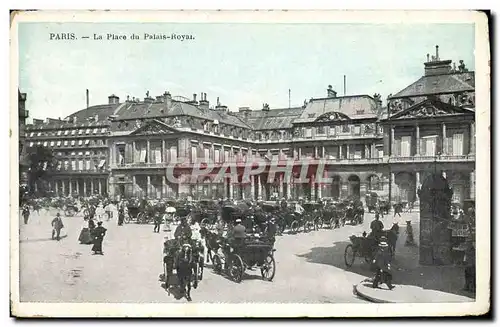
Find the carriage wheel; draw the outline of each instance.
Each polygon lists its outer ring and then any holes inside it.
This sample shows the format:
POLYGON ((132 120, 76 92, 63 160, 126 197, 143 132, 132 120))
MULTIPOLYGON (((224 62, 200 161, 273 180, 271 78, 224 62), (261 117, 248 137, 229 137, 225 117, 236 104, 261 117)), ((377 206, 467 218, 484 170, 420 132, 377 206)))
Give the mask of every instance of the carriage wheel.
POLYGON ((273 277, 274 279, 276 269, 276 265, 274 257, 270 254, 268 254, 265 259, 263 266, 261 268, 261 274, 263 279, 267 281, 272 281, 273 277))
POLYGON ((238 254, 234 254, 231 259, 231 263, 229 271, 231 277, 235 282, 240 283, 242 279, 244 270, 244 266, 243 262, 241 258, 238 254))
POLYGON ((126 215, 125 214, 124 221, 126 224, 130 223, 131 219, 130 214, 126 215))
POLYGON ((209 223, 209 222, 208 218, 203 218, 200 223, 200 226, 203 227, 208 225, 209 223))
POLYGON ((212 259, 214 273, 219 274, 222 272, 222 265, 221 258, 218 256, 220 255, 215 254, 212 259))
POLYGON ((320 230, 323 226, 324 223, 322 218, 320 217, 319 217, 315 219, 314 224, 315 230, 320 230))
POLYGON ((290 228, 290 229, 294 234, 298 232, 299 226, 299 225, 298 221, 294 220, 291 225, 290 228))
POLYGON ((346 246, 344 256, 344 260, 347 267, 351 267, 353 264, 355 259, 356 253, 354 250, 352 245, 350 244, 346 246))
POLYGON ((335 229, 336 227, 336 219, 337 218, 333 217, 329 220, 329 224, 331 229, 335 229))

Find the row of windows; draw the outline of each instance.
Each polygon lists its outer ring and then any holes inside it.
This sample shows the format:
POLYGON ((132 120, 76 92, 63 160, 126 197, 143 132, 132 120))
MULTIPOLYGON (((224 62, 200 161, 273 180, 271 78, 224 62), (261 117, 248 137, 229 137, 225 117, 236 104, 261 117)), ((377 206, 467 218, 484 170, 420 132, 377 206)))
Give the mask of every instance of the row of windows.
POLYGON ((45 131, 31 132, 28 137, 52 136, 75 135, 86 135, 102 133, 103 134, 108 132, 107 128, 96 128, 92 129, 88 128, 90 129, 83 129, 75 130, 77 129, 69 130, 50 131, 44 132, 45 131))
POLYGON ((105 166, 106 160, 102 159, 98 161, 96 160, 92 160, 86 159, 88 160, 73 160, 59 161, 56 167, 56 170, 61 171, 92 171, 97 172, 102 171, 106 168, 105 166))
POLYGON ((383 126, 379 125, 371 124, 347 125, 328 126, 308 127, 301 128, 296 130, 299 137, 311 138, 316 135, 320 136, 341 134, 342 133, 357 135, 370 134, 383 133, 383 126))
POLYGON ((72 151, 74 152, 56 152, 55 155, 59 157, 66 156, 89 156, 93 155, 100 156, 106 155, 106 152, 108 151, 88 151, 82 152, 84 151, 76 152, 72 151))
POLYGON ((106 143, 106 141, 101 139, 93 140, 94 139, 90 140, 89 139, 85 140, 79 139, 81 140, 48 141, 41 141, 33 142, 33 141, 29 143, 30 147, 32 147, 36 145, 41 145, 45 147, 66 147, 73 146, 71 147, 78 146, 104 146, 106 143))

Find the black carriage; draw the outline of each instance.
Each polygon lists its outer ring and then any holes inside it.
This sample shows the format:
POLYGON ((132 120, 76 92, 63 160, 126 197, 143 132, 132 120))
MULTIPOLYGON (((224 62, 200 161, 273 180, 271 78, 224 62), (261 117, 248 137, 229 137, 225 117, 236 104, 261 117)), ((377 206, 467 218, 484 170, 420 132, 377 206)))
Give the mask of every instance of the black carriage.
MULTIPOLYGON (((349 237, 351 244, 347 245, 345 249, 344 256, 344 260, 347 267, 351 267, 354 262, 356 257, 364 258, 365 262, 371 264, 379 247, 377 239, 369 235, 367 236, 365 231, 361 237, 359 236, 353 235, 349 237)), ((389 247, 390 254, 393 258, 394 254, 393 248, 390 245, 389 247)), ((387 231, 384 231, 383 234, 387 235, 387 231)))
POLYGON ((197 207, 195 220, 199 222, 201 225, 206 226, 214 225, 216 224, 220 209, 217 202, 213 200, 200 200, 197 207))
POLYGON ((274 257, 274 252, 273 245, 269 240, 256 237, 250 237, 245 240, 243 245, 235 248, 226 240, 222 247, 223 256, 217 253, 213 256, 213 268, 215 273, 220 274, 224 272, 234 281, 238 283, 242 281, 244 273, 247 269, 255 267, 260 269, 262 278, 267 281, 272 281, 275 275, 276 269, 276 263, 274 257))
POLYGON ((353 235, 349 237, 352 244, 347 245, 345 249, 344 256, 344 260, 347 267, 351 267, 354 262, 356 257, 363 258, 366 263, 371 263, 378 248, 378 243, 376 239, 371 237, 364 235, 360 237, 353 235))
POLYGON ((391 207, 391 205, 389 201, 387 200, 383 200, 379 199, 379 205, 380 213, 384 215, 385 215, 389 214, 391 207))
POLYGON ((364 212, 363 203, 359 200, 350 200, 345 202, 345 210, 344 223, 348 222, 352 225, 362 224, 364 220, 364 212))
POLYGON ((203 245, 200 241, 192 240, 186 240, 182 241, 174 239, 164 241, 163 248, 163 256, 162 262, 164 270, 163 277, 165 284, 165 289, 168 291, 172 281, 172 277, 176 274, 181 290, 184 291, 187 286, 187 297, 190 301, 190 295, 191 281, 195 290, 203 277, 204 263, 204 259, 203 255, 204 251, 203 245), (190 276, 188 285, 185 285, 184 277, 180 276, 182 269, 184 274, 186 269, 179 268, 185 264, 188 268, 188 273, 190 276), (187 263, 183 261, 184 256, 188 257, 187 263), (190 251, 190 254, 186 254, 185 250, 190 251))

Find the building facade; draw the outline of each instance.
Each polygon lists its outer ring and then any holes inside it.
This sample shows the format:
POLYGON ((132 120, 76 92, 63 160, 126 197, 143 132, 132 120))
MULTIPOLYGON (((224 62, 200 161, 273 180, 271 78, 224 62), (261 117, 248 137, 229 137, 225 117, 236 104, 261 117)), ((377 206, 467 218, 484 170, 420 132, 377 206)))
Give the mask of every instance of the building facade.
POLYGON ((458 68, 451 66, 451 61, 441 61, 436 49, 436 56, 424 63, 425 74, 414 83, 388 98, 388 105, 384 107, 379 94, 339 96, 329 85, 324 98, 309 99, 301 107, 272 109, 265 103, 259 111, 244 107, 234 113, 218 101, 211 107, 205 92, 190 98, 173 97, 167 92, 154 98, 147 93, 145 99, 128 98, 122 103, 116 95, 110 95, 107 105, 90 107, 61 120, 36 121, 29 129, 27 143, 51 147, 60 160, 60 167, 53 177, 53 191, 66 195, 74 191, 83 196, 96 193, 127 197, 172 198, 176 197, 249 199, 294 198, 362 198, 371 191, 395 201, 416 201, 416 190, 428 173, 436 170, 443 171, 451 182, 458 202, 474 196, 474 73, 467 70, 462 62, 458 68), (245 167, 258 159, 267 164, 259 174, 243 181, 245 167), (268 182, 272 162, 293 169, 292 177, 280 171, 268 182), (200 162, 213 168, 210 173, 194 179, 200 162), (215 178, 222 170, 238 176, 238 182, 215 178), (304 174, 312 181, 298 184, 294 177, 304 174), (330 179, 330 183, 317 183, 315 178, 320 174, 330 179), (320 162, 326 165, 320 169, 320 162))

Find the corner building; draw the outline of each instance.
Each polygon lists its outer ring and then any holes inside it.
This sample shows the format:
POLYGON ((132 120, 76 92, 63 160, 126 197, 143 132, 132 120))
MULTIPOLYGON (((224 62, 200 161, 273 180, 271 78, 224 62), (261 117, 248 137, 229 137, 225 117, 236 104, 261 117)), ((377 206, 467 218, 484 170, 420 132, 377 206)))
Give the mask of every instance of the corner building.
POLYGON ((206 93, 194 94, 192 98, 174 97, 168 92, 153 98, 147 93, 145 99, 128 98, 122 103, 116 95, 111 95, 107 105, 90 107, 74 114, 63 121, 36 122, 30 129, 55 132, 54 141, 42 139, 38 134, 28 134, 28 142, 54 147, 54 151, 61 155, 61 171, 54 175, 55 192, 68 194, 69 180, 79 183, 71 188, 81 195, 89 195, 88 189, 113 196, 157 198, 191 196, 196 198, 269 199, 276 197, 317 199, 357 197, 363 199, 368 192, 375 192, 394 201, 416 201, 416 190, 426 176, 433 171, 442 171, 450 181, 457 201, 474 197, 475 132, 474 127, 474 73, 468 71, 463 63, 454 68, 449 60, 440 60, 437 48, 436 55, 424 63, 424 76, 394 95, 388 97, 388 105, 384 107, 379 94, 339 96, 329 85, 324 98, 309 99, 300 107, 273 109, 265 103, 259 111, 244 107, 235 112, 231 111, 218 100, 215 106, 210 106, 206 93), (285 165, 286 160, 293 161, 293 176, 297 178, 305 164, 311 183, 301 184, 286 179, 285 173, 276 173, 274 181, 267 183, 270 164, 274 159, 285 165), (241 179, 245 166, 258 157, 268 162, 265 170, 244 183, 241 179), (195 162, 211 161, 215 167, 210 174, 196 180, 191 179, 195 162), (234 184, 227 180, 219 181, 214 178, 220 169, 237 171, 240 183, 234 184), (327 163, 322 175, 331 179, 331 183, 324 185, 315 183, 318 160, 327 163), (67 137, 68 148, 60 149, 61 136, 67 137), (177 182, 166 176, 169 169, 177 182))

